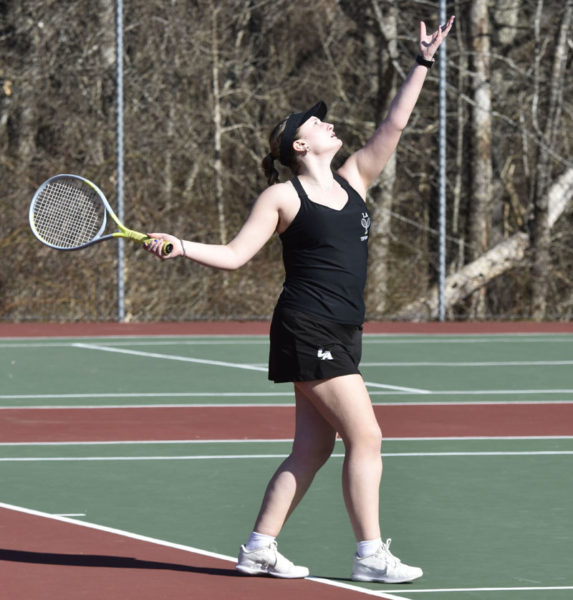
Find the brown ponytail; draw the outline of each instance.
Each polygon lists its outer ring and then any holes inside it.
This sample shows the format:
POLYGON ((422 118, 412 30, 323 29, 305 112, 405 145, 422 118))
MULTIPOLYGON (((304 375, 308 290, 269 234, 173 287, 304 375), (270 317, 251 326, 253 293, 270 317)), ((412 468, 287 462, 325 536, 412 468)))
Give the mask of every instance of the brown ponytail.
POLYGON ((275 158, 270 151, 265 157, 262 162, 262 167, 264 171, 265 175, 267 179, 268 185, 272 185, 279 182, 279 173, 274 165, 275 158))
MULTIPOLYGON (((287 117, 275 126, 269 137, 270 152, 265 157, 262 162, 262 166, 269 185, 272 185, 279 182, 279 173, 274 165, 274 160, 279 160, 281 137, 284 131, 288 117, 287 117)), ((295 158, 292 164, 288 165, 292 172, 296 174, 298 168, 298 164, 295 158)))

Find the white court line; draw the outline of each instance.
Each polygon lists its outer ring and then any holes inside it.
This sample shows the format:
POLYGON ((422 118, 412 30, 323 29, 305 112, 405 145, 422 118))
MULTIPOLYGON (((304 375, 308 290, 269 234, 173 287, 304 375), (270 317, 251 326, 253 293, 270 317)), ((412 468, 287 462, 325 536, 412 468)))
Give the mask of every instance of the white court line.
POLYGON ((365 385, 369 388, 371 387, 378 388, 382 388, 391 390, 395 390, 399 392, 402 392, 418 394, 430 394, 431 392, 426 389, 414 388, 384 384, 381 384, 368 381, 364 381, 365 385))
MULTIPOLYGON (((203 340, 144 341, 138 340, 129 341, 123 340, 117 341, 103 340, 106 346, 111 347, 130 346, 128 347, 143 346, 147 347, 156 346, 212 346, 235 345, 250 345, 265 346, 269 345, 268 338, 258 339, 245 339, 203 340)), ((413 345, 428 344, 454 344, 512 342, 546 343, 563 342, 573 343, 573 339, 545 340, 492 340, 484 339, 476 340, 456 339, 452 340, 436 339, 429 340, 407 339, 379 339, 369 338, 365 336, 362 341, 366 344, 386 344, 390 345, 403 344, 413 345)), ((100 344, 99 340, 95 342, 75 342, 71 340, 58 342, 42 342, 0 343, 0 349, 5 348, 69 348, 79 343, 92 344, 100 344)))
MULTIPOLYGON (((313 577, 311 576, 306 579, 334 587, 345 589, 355 592, 357 591, 366 595, 382 598, 382 600, 412 600, 402 595, 396 596, 389 592, 372 590, 367 588, 359 588, 350 584, 318 577, 313 577)), ((410 593, 410 589, 404 592, 400 590, 395 590, 395 592, 403 593, 410 593)))
MULTIPOLYGON (((112 409, 116 410, 131 409, 190 408, 219 408, 223 409, 232 408, 293 408, 297 405, 293 403, 190 403, 132 404, 60 405, 48 405, 0 406, 0 411, 15 410, 99 410, 112 409)), ((523 401, 510 401, 437 402, 372 402, 372 406, 377 407, 434 407, 487 406, 516 406, 520 405, 533 406, 559 405, 563 406, 573 404, 573 400, 523 401)))
MULTIPOLYGON (((186 461, 203 460, 284 459, 289 453, 274 453, 270 454, 241 454, 207 455, 159 456, 103 456, 69 457, 6 457, 0 458, 0 463, 27 462, 80 462, 151 461, 186 461)), ((552 450, 550 451, 473 451, 465 452, 461 451, 451 452, 418 452, 382 453, 382 458, 411 458, 460 457, 489 457, 512 456, 566 456, 573 455, 573 450, 552 450)), ((345 458, 345 453, 333 453, 329 458, 345 458)))
MULTIPOLYGON (((176 355, 152 353, 125 349, 115 348, 108 346, 78 343, 72 345, 78 348, 131 355, 151 358, 203 364, 258 371, 263 372, 267 372, 267 367, 249 364, 210 360, 176 355)), ((367 386, 422 394, 428 393, 428 390, 406 387, 381 384, 369 382, 365 382, 367 386)))
MULTIPOLYGON (((0 406, 0 411, 13 410, 97 410, 114 409, 118 410, 129 409, 187 408, 292 408, 297 405, 293 402, 240 402, 226 403, 222 402, 212 403, 164 403, 104 404, 68 404, 6 405, 0 406)), ((491 400, 459 401, 372 401, 372 406, 377 407, 447 407, 494 406, 539 406, 556 405, 565 406, 573 404, 573 399, 567 400, 505 400, 495 401, 491 400)), ((67 394, 55 395, 19 395, 0 396, 0 401, 9 399, 13 400, 34 399, 65 399, 100 398, 145 397, 147 394, 87 394, 83 395, 67 394)), ((171 396, 168 394, 150 394, 151 397, 164 396, 171 396)), ((207 395, 217 397, 217 393, 207 395)), ((193 396, 193 394, 185 394, 182 396, 193 396)), ((369 394, 376 395, 376 391, 369 394)), ((293 394, 284 394, 289 397, 293 394)), ((243 394, 237 394, 240 398, 243 394)), ((431 393, 427 395, 435 395, 431 393)))
MULTIPOLYGON (((191 334, 169 335, 164 334, 151 336, 135 335, 71 336, 4 337, 0 343, 0 348, 53 347, 69 346, 74 342, 84 341, 94 343, 103 341, 107 344, 128 345, 201 344, 209 345, 250 343, 255 344, 268 344, 268 334, 225 334, 195 335, 191 334)), ((366 343, 381 344, 449 344, 502 343, 573 343, 573 334, 569 332, 535 333, 516 333, 484 334, 475 333, 465 334, 382 333, 365 333, 362 340, 366 343)))
MULTIPOLYGON (((79 521, 63 516, 59 516, 35 510, 0 502, 0 508, 53 520, 77 526, 113 534, 127 538, 150 543, 161 546, 180 550, 229 562, 236 563, 236 558, 230 556, 208 551, 198 548, 175 543, 114 528, 99 525, 84 521, 79 521)), ((380 597, 390 600, 410 600, 404 596, 394 596, 389 593, 370 590, 361 587, 321 578, 317 578, 309 577, 308 579, 317 583, 350 590, 367 595, 380 597)))
POLYGON ((67 398, 74 399, 97 398, 122 398, 155 397, 159 396, 164 397, 290 397, 294 398, 294 392, 189 392, 165 392, 161 391, 152 393, 146 392, 118 393, 92 393, 70 394, 24 394, 0 395, 0 400, 11 399, 60 399, 67 398))
POLYGON ((108 346, 79 343, 74 343, 73 346, 78 348, 131 355, 159 359, 202 364, 227 367, 240 369, 266 372, 267 368, 254 365, 239 363, 234 363, 223 361, 219 361, 174 355, 138 351, 119 348, 115 348, 108 346))
MULTIPOLYGON (((448 588, 407 590, 407 594, 418 593, 428 593, 469 592, 514 592, 537 591, 558 591, 573 590, 573 585, 569 586, 552 586, 518 587, 493 587, 471 588, 448 588)), ((391 588, 390 592, 395 593, 400 593, 402 590, 392 590, 391 588)))
POLYGON ((519 395, 544 394, 569 394, 573 393, 573 389, 530 389, 516 390, 509 389, 505 390, 435 390, 428 393, 434 395, 442 395, 446 396, 451 395, 519 395))
POLYGON ((137 339, 113 341, 102 337, 97 340, 92 339, 81 342, 81 338, 58 341, 10 343, 0 343, 0 349, 7 348, 13 349, 32 348, 72 348, 76 343, 87 343, 85 344, 105 342, 107 346, 193 346, 212 345, 216 346, 225 345, 261 345, 268 344, 268 340, 263 339, 257 340, 246 339, 228 340, 218 340, 212 339, 198 340, 179 340, 175 339, 171 341, 142 341, 137 339))
MULTIPOLYGON (((143 397, 155 397, 159 396, 168 397, 294 397, 294 392, 171 392, 162 392, 100 393, 42 394, 18 394, 0 395, 0 400, 13 399, 59 399, 68 398, 72 399, 93 398, 120 398, 143 397)), ((471 395, 522 395, 545 394, 573 394, 573 389, 507 389, 505 390, 425 390, 423 394, 432 396, 471 395)), ((372 390, 369 395, 397 395, 402 396, 419 395, 420 391, 406 392, 388 392, 372 390)))
MULTIPOLYGON (((170 440, 129 440, 101 441, 66 441, 44 442, 0 442, 0 447, 15 446, 83 446, 118 445, 188 444, 192 445, 203 444, 253 444, 292 443, 294 438, 260 439, 246 439, 242 439, 170 440)), ((457 437, 408 437, 400 438, 386 437, 384 442, 402 442, 465 441, 520 441, 559 440, 573 440, 573 435, 550 436, 479 436, 457 437)), ((336 442, 343 443, 338 437, 336 442)))
MULTIPOLYGON (((280 454, 220 455, 199 455, 177 456, 121 456, 99 457, 14 457, 0 458, 0 463, 21 462, 87 462, 142 461, 168 461, 173 460, 177 461, 186 460, 214 460, 259 459, 283 459, 288 455, 284 453, 280 454)), ((333 457, 339 457, 336 455, 330 455, 333 457)))
MULTIPOLYGON (((222 397, 267 397, 271 398, 278 397, 290 397, 294 399, 294 392, 166 392, 99 393, 23 394, 0 394, 0 401, 8 400, 47 399, 131 398, 163 397, 167 398, 222 397)), ((573 389, 536 389, 510 390, 424 390, 423 395, 436 396, 514 395, 555 394, 573 394, 573 389)), ((528 401, 516 400, 514 401, 484 401, 485 404, 527 404, 532 403, 539 404, 548 403, 569 404, 572 400, 534 400, 528 401)), ((370 390, 370 396, 382 396, 386 395, 395 396, 419 396, 421 392, 392 391, 370 390)), ((435 403, 451 405, 477 404, 481 402, 455 402, 435 403)), ((416 402, 399 402, 398 405, 416 405, 416 402)), ((420 405, 432 405, 434 402, 421 402, 420 405)), ((257 402, 251 406, 261 406, 257 402)), ((165 406, 163 403, 157 406, 165 406)))
MULTIPOLYGON (((222 403, 213 403, 205 404, 201 403, 185 404, 174 404, 163 403, 159 404, 131 404, 113 405, 109 404, 89 405, 36 405, 14 406, 0 406, 0 410, 93 410, 116 409, 144 409, 148 408, 152 409, 163 408, 276 408, 295 407, 295 403, 232 403, 228 404, 222 403)), ((402 406, 402 403, 396 403, 397 405, 402 406)))
POLYGON ((379 334, 365 334, 363 341, 372 344, 412 344, 416 345, 433 344, 469 344, 492 343, 541 343, 545 344, 554 343, 573 343, 573 335, 570 333, 554 334, 561 337, 543 337, 547 334, 539 334, 539 337, 535 337, 525 334, 521 338, 519 334, 513 334, 513 338, 500 333, 500 337, 474 337, 470 334, 462 334, 458 337, 447 337, 436 334, 431 337, 433 338, 422 337, 422 334, 410 334, 410 338, 406 333, 403 337, 396 339, 388 339, 379 334))
POLYGON ((532 366, 569 366, 573 365, 573 360, 554 360, 552 361, 505 361, 473 362, 445 362, 441 361, 407 362, 361 362, 360 367, 453 367, 483 367, 532 366))

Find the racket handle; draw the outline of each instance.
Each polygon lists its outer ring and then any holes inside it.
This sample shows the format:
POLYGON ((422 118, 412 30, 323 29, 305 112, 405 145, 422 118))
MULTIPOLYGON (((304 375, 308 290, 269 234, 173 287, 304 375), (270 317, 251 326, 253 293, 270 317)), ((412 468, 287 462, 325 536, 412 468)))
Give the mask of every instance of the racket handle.
POLYGON ((172 252, 173 248, 173 244, 169 243, 164 243, 163 246, 162 250, 162 254, 166 256, 170 254, 172 252))

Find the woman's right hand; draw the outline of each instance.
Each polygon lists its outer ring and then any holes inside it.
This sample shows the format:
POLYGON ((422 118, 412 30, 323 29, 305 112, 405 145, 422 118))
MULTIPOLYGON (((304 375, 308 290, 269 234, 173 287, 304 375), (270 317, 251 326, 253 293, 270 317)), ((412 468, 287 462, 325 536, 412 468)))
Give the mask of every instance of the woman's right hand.
POLYGON ((150 240, 144 244, 144 249, 148 252, 155 255, 162 260, 172 259, 184 255, 183 241, 176 237, 165 233, 148 233, 150 240), (172 244, 172 251, 168 254, 164 254, 164 248, 168 244, 172 244))

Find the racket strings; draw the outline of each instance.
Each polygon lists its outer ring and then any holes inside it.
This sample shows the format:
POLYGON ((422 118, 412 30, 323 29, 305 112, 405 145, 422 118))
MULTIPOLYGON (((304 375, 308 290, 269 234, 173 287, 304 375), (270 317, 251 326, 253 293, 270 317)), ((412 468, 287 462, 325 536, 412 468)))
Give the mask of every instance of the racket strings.
POLYGON ((61 248, 72 248, 80 246, 89 242, 98 236, 105 223, 105 210, 97 193, 91 188, 77 180, 69 178, 48 183, 37 198, 33 211, 33 218, 37 235, 45 242, 61 248))

